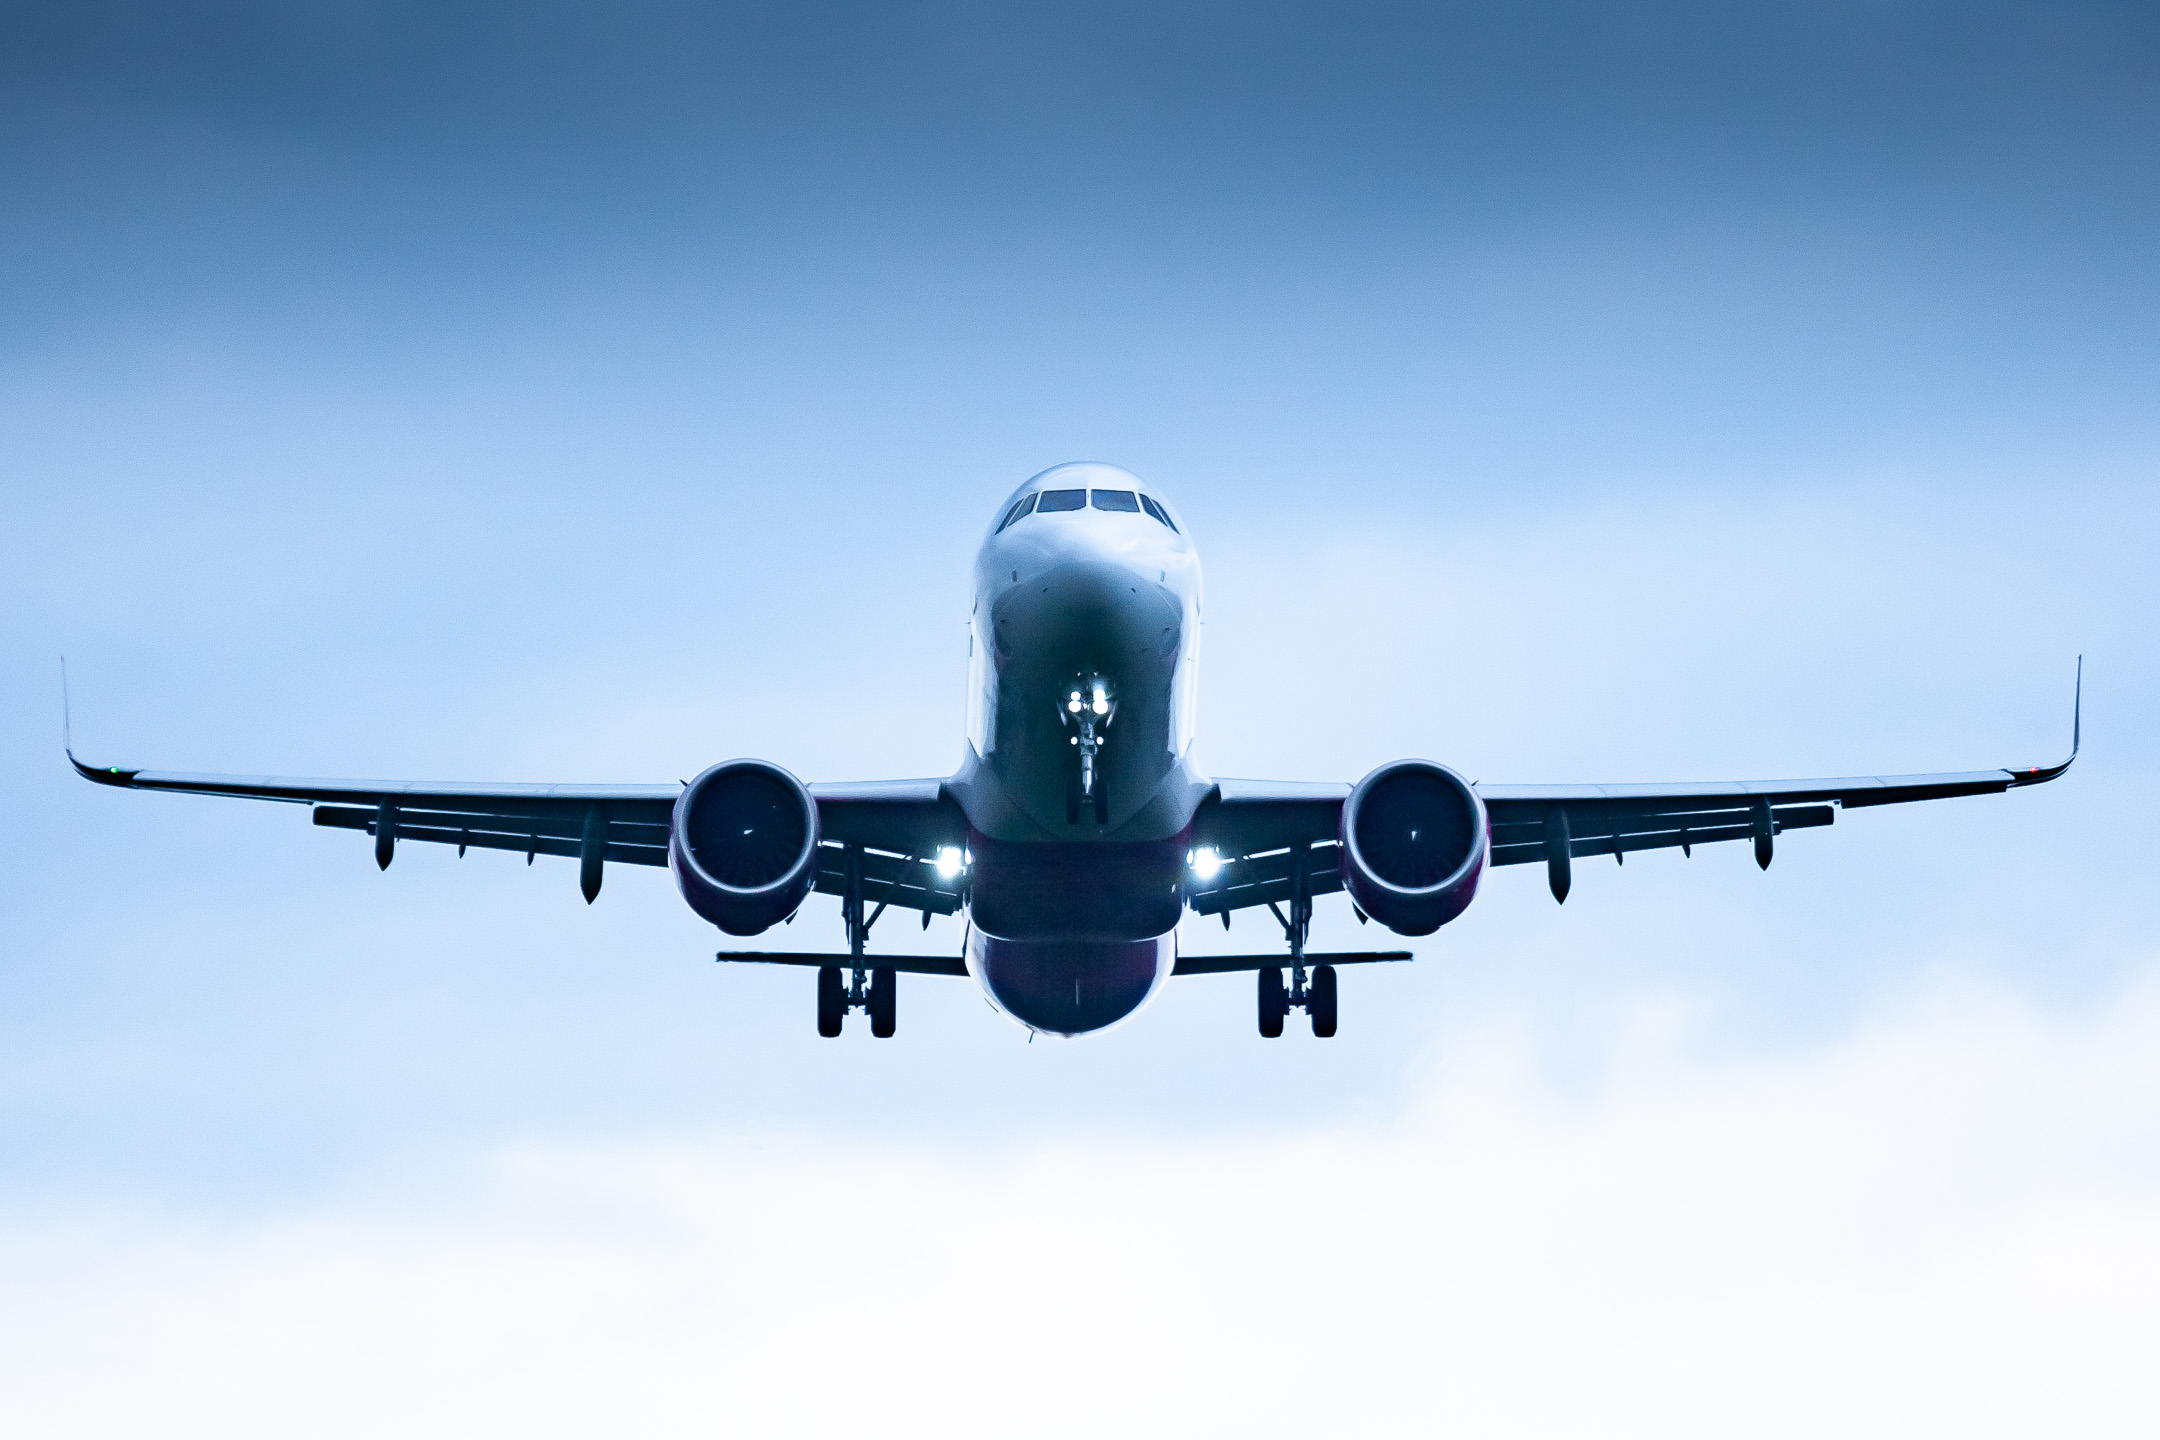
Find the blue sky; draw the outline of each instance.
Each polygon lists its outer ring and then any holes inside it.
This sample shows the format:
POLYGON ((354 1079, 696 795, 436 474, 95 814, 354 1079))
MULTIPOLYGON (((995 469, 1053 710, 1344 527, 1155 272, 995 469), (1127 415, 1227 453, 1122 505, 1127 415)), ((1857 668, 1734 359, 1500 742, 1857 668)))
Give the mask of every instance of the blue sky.
MULTIPOLYGON (((2138 6, 1396 7, 460 7, 33 7, 0 20, 1 673, 0 1138, 0 1332, 40 1338, 13 1378, 51 1434, 108 1433, 247 1366, 239 1338, 292 1325, 288 1371, 319 1388, 383 1366, 381 1424, 455 1413, 451 1392, 583 1412, 495 1353, 522 1321, 437 1292, 468 1261, 505 1295, 587 1296, 591 1272, 712 1277, 706 1308, 569 1306, 534 1345, 631 1384, 642 1339, 732 1335, 773 1306, 815 1335, 821 1307, 976 1315, 1018 1275, 1040 1283, 1014 1314, 1094 1356, 1083 1319, 1138 1304, 1216 1327, 1202 1374, 1243 1377, 1236 1338, 1339 1312, 1441 1343, 1477 1330, 1452 1309, 1515 1292, 1623 1327, 1635 1304, 1672 1307, 1670 1337, 1754 1334, 1750 1292, 1817 1319, 1783 1339, 1915 1423, 1958 1419, 1926 1363, 1880 1375, 1821 1339, 1863 1314, 2003 1316, 1967 1353, 2034 1354, 2009 1315, 2038 1307, 2094 1343, 2033 1370, 2094 1397, 2093 1434, 2160 1415, 2098 1338, 2150 1320, 2155 1148, 2154 903, 2138 841, 2155 782, 2160 23, 2138 6), (995 502, 1026 474, 1074 457, 1126 464, 1178 498, 1208 567, 1200 761, 1218 774, 1341 779, 1419 753, 1492 781, 1774 777, 2040 764, 2066 748, 2072 657, 2087 654, 2087 756, 2052 789, 1843 820, 1785 843, 1767 876, 1737 850, 1584 869, 1563 908, 1530 870, 1506 872, 1410 966, 1346 977, 1340 1039, 1257 1042, 1246 982, 1193 980, 1111 1036, 1031 1047, 963 984, 909 983, 897 1041, 817 1041, 805 976, 722 971, 663 874, 617 871, 588 911, 569 865, 417 853, 378 875, 364 845, 283 808, 92 791, 59 762, 57 655, 73 664, 77 748, 98 759, 202 770, 436 778, 664 781, 748 753, 820 780, 949 772, 960 748, 966 563, 995 502), (1225 1200, 1243 1183, 1278 1216, 1378 1206, 1341 1265, 1197 1314, 1198 1292, 1238 1293, 1256 1219, 1090 1230, 1106 1211, 1225 1200), (192 1314, 216 1302, 223 1343, 175 1318, 123 1400, 91 1408, 62 1379, 103 1374, 99 1316, 192 1314), (813 1238, 858 1223, 834 1192, 886 1195, 895 1238, 844 1274, 813 1238), (447 1303, 476 1349, 442 1341, 465 1390, 395 1343, 447 1303), (1046 1258, 984 1196, 1089 1238, 1046 1258), (749 1226, 809 1267, 800 1295, 737 1237, 749 1226), (1845 1228, 1785 1203, 1803 1174, 1830 1188, 1845 1228), (1419 1215, 1497 1231, 1479 1261, 1419 1215), (341 1289, 352 1255, 411 1282, 341 1289), (2117 1264, 2043 1260, 2104 1233, 2117 1264)), ((1590 1339, 1528 1323, 1484 1336, 1488 1377, 1569 1365, 1619 1387, 1602 1413, 1459 1409, 1487 1430, 1730 1422, 1714 1396, 1629 1392, 1590 1339)), ((306 1411, 298 1381, 224 1417, 269 1432, 306 1411)), ((783 941, 837 944, 837 913, 818 901, 783 941)), ((2018 1397, 1968 1382, 1967 1398, 2014 1433, 2018 1397)), ((957 932, 886 924, 880 943, 951 947, 957 932)), ((1268 944, 1253 920, 1193 943, 1268 944)), ((1370 942, 1337 906, 1320 939, 1370 942)), ((718 1413, 686 1393, 668 1423, 718 1413)))

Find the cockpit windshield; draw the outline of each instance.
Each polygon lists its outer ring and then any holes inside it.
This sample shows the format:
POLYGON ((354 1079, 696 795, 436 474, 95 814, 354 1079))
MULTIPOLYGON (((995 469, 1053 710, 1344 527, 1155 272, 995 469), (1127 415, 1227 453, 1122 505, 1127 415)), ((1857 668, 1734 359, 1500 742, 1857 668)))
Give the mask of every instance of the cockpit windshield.
POLYGON ((1031 493, 1013 505, 1006 514, 997 528, 999 532, 1027 514, 1035 505, 1038 497, 1036 493, 1031 493))
POLYGON ((1072 512, 1091 507, 1100 511, 1147 514, 1174 532, 1178 529, 1163 506, 1148 495, 1127 490, 1107 489, 1057 489, 1034 492, 1021 498, 1010 507, 998 524, 997 534, 1031 513, 1072 512))

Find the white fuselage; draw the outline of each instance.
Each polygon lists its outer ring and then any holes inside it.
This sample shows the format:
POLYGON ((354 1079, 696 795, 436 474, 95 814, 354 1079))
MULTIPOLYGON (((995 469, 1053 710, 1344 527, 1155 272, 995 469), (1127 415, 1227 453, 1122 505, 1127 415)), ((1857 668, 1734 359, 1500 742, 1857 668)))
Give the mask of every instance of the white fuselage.
POLYGON ((1133 1012, 1167 976, 1173 957, 1189 825, 1209 784, 1191 768, 1202 579, 1196 551, 1168 502, 1129 473, 1107 465, 1073 463, 1036 475, 1000 507, 975 563, 965 761, 949 787, 968 819, 972 857, 968 964, 996 1003, 1032 1028, 1066 1034, 1100 1028, 1133 1012))

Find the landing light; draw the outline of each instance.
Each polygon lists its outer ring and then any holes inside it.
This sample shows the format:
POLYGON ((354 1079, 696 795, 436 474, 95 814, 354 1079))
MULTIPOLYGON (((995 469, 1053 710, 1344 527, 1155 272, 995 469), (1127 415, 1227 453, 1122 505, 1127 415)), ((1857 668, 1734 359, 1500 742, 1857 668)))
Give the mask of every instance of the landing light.
POLYGON ((1220 872, 1222 861, 1217 849, 1210 846, 1200 846, 1193 851, 1190 862, 1196 877, 1204 881, 1211 880, 1220 872))
POLYGON ((940 877, 949 880, 959 875, 964 865, 963 853, 959 848, 947 846, 939 849, 935 863, 935 867, 940 877))

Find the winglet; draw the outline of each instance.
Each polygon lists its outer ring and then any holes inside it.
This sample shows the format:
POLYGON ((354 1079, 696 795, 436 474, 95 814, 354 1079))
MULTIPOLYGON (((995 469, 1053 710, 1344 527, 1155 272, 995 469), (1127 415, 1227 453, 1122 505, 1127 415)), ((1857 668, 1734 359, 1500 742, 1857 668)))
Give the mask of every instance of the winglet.
POLYGON ((2018 786, 2042 783, 2056 779, 2071 768, 2078 755, 2081 744, 2082 654, 2077 661, 2073 708, 2073 744, 2069 757, 2057 765, 2031 767, 2027 769, 2011 771, 2012 784, 2018 786))
POLYGON ((119 786, 131 786, 138 771, 121 769, 117 767, 95 767, 84 764, 73 754, 71 739, 71 710, 66 663, 63 655, 60 662, 63 693, 63 748, 67 758, 76 772, 84 778, 100 784, 119 786))
POLYGON ((2073 723, 2073 747, 2070 758, 2065 764, 2074 762, 2081 744, 2081 702, 2082 680, 2082 654, 2077 657, 2074 688, 2073 723))

